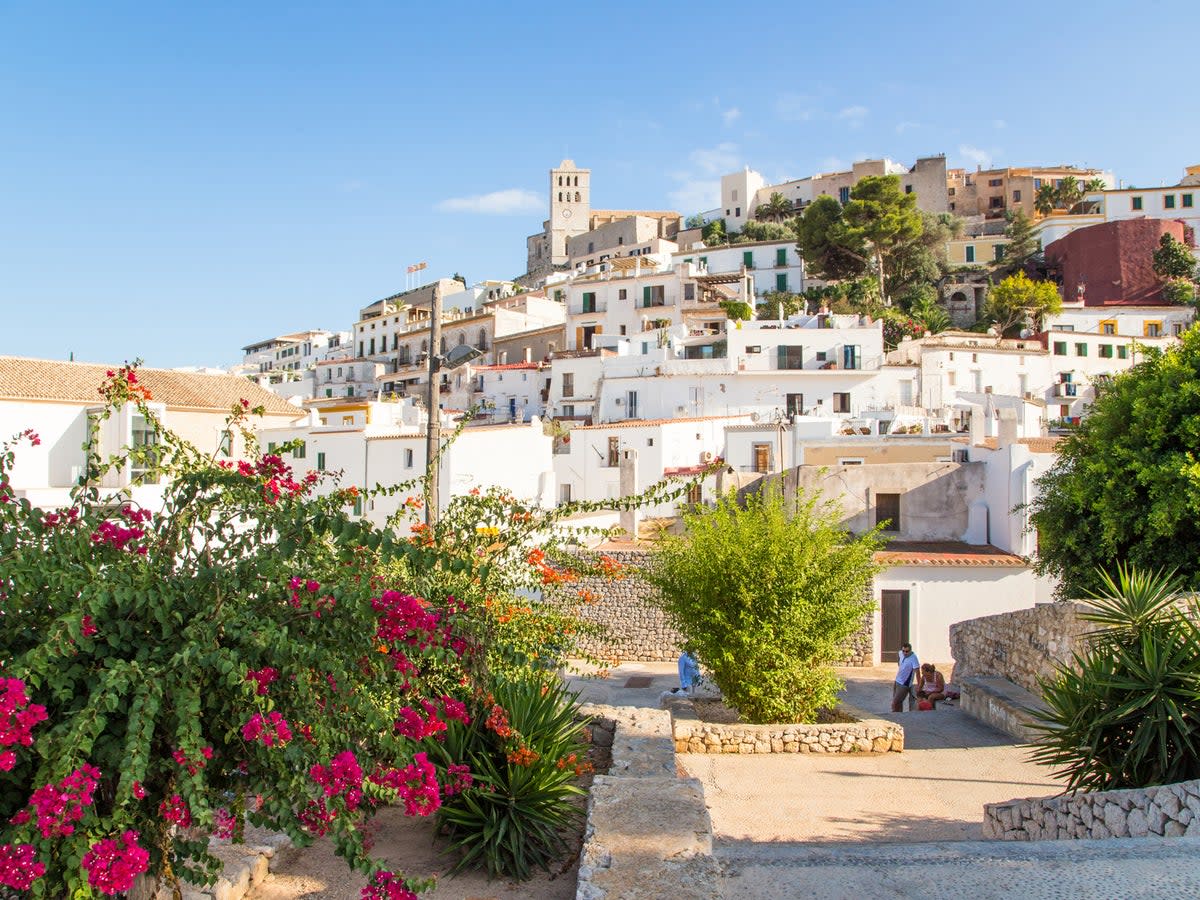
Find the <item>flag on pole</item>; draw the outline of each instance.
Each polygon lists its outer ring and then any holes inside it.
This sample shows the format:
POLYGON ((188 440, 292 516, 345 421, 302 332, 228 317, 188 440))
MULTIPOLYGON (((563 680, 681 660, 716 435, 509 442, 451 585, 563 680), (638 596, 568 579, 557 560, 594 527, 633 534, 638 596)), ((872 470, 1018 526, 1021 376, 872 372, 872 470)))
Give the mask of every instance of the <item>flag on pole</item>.
POLYGON ((416 271, 427 269, 427 262, 421 262, 415 265, 415 269, 416 271))
POLYGON ((407 268, 407 274, 413 274, 417 270, 417 266, 413 265, 409 265, 407 268))

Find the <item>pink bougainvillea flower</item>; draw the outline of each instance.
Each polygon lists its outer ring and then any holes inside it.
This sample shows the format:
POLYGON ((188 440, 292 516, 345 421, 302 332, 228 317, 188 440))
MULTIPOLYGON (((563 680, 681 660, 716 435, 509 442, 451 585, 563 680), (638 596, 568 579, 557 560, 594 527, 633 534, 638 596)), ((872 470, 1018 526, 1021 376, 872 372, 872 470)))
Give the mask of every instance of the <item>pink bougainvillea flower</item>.
POLYGON ((107 895, 115 895, 127 892, 131 889, 137 876, 149 868, 149 853, 138 844, 139 832, 126 830, 119 839, 106 839, 93 843, 81 861, 81 866, 88 874, 88 884, 107 895))

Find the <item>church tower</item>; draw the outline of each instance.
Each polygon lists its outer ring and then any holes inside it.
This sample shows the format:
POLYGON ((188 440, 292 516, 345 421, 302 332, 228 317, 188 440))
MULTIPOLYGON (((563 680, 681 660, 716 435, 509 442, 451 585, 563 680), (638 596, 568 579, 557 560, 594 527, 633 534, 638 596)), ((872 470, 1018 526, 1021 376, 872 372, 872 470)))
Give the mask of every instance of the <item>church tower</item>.
POLYGON ((565 264, 568 260, 566 244, 567 238, 588 231, 590 226, 590 170, 578 168, 572 159, 562 160, 559 166, 550 171, 550 215, 547 229, 550 242, 551 263, 555 265, 565 264))

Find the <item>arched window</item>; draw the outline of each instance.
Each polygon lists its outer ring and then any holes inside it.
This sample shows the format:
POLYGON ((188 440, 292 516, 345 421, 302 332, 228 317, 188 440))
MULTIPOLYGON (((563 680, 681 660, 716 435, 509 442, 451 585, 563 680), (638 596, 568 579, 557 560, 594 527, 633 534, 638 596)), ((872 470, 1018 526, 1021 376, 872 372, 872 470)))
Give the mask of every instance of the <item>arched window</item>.
POLYGON ((558 177, 558 186, 563 186, 563 178, 560 174, 558 177))
POLYGON ((577 191, 576 190, 574 200, 575 198, 575 202, 580 202, 581 200, 581 195, 579 191, 577 191))
POLYGON ((562 192, 558 192, 558 202, 562 202, 563 193, 562 192))
POLYGON ((465 334, 461 332, 458 335, 457 343, 460 347, 465 344, 465 334))
POLYGON ((479 349, 485 351, 487 350, 487 333, 485 328, 481 328, 479 331, 479 337, 477 347, 479 349))
POLYGON ((421 353, 424 354, 428 353, 428 339, 422 340, 421 345, 421 353))
POLYGON ((447 351, 447 347, 446 338, 442 337, 440 341, 440 354, 444 355, 447 351))
POLYGON ((579 182, 578 177, 577 174, 574 178, 574 186, 578 187, 579 182))

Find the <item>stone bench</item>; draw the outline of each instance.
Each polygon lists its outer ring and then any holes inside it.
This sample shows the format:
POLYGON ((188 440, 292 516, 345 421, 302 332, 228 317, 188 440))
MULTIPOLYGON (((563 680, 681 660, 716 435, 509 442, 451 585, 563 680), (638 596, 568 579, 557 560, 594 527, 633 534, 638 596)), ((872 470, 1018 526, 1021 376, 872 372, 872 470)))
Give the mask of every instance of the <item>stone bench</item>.
POLYGON ((1038 696, 1003 678, 987 676, 965 676, 954 679, 960 691, 960 707, 968 714, 1024 742, 1031 742, 1037 734, 1030 726, 1034 721, 1034 712, 1045 710, 1046 706, 1038 696))

